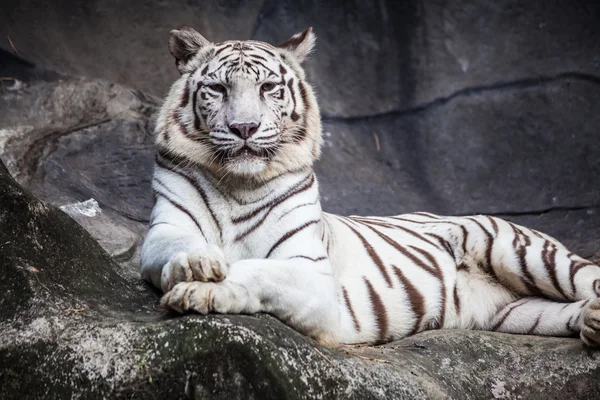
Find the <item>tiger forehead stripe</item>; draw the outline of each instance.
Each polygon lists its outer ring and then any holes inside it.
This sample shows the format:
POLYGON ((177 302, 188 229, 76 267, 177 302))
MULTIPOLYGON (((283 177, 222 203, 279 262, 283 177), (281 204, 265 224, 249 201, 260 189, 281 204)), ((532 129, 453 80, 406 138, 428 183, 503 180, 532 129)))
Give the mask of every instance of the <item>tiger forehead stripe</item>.
POLYGON ((230 48, 233 47, 233 44, 230 43, 225 45, 219 49, 214 53, 214 56, 218 56, 217 55, 225 50, 230 48))

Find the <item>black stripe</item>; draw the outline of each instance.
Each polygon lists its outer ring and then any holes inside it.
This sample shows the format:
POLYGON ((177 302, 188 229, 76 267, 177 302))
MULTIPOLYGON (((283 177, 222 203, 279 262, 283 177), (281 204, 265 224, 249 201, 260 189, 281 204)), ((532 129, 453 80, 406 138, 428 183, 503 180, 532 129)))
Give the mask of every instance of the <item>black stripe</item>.
POLYGON ((187 105, 189 101, 189 79, 185 82, 184 90, 180 103, 180 108, 185 108, 187 105))
POLYGON ((557 247, 547 240, 544 240, 544 245, 541 256, 544 265, 551 279, 553 285, 563 298, 564 299, 568 299, 560 284, 558 280, 556 267, 556 261, 557 247))
POLYGON ((218 54, 227 49, 232 47, 234 45, 232 44, 228 44, 215 51, 215 54, 214 52, 213 57, 217 56, 218 54))
POLYGON ((372 246, 368 242, 363 235, 358 232, 357 230, 344 220, 344 218, 338 216, 339 220, 347 226, 359 239, 362 243, 367 253, 378 268, 379 269, 387 284, 391 288, 392 286, 392 282, 388 273, 381 259, 372 246))
POLYGON ((298 193, 308 189, 315 183, 314 174, 311 173, 304 178, 300 181, 295 184, 285 192, 278 197, 269 201, 256 209, 241 216, 231 219, 232 223, 237 224, 247 221, 259 214, 262 211, 266 209, 271 209, 282 203, 282 202, 298 193), (306 181, 310 181, 309 182, 305 184, 306 181))
MULTIPOLYGON (((460 227, 463 234, 462 239, 462 248, 463 254, 467 254, 467 244, 468 232, 466 228, 462 224, 451 221, 442 220, 426 221, 415 221, 404 218, 398 217, 386 217, 391 218, 397 220, 414 223, 419 224, 427 225, 432 224, 447 224, 460 227)), ((430 233, 426 234, 434 235, 430 233)))
POLYGON ((467 217, 465 218, 475 223, 483 232, 486 237, 485 263, 485 265, 487 268, 486 272, 490 273, 495 280, 499 281, 497 275, 493 266, 491 258, 494 242, 494 237, 480 222, 475 219, 471 217, 467 217))
POLYGON ((543 314, 543 312, 540 312, 540 313, 535 321, 533 326, 525 333, 529 335, 530 335, 534 333, 535 330, 539 324, 542 316, 543 314))
POLYGON ((434 214, 429 213, 425 212, 413 212, 409 214, 412 214, 420 216, 427 217, 433 219, 441 219, 441 217, 434 214))
POLYGON ((514 234, 514 238, 512 243, 518 257, 520 269, 523 275, 520 279, 530 294, 540 295, 542 294, 538 287, 536 286, 534 278, 528 269, 526 258, 527 248, 531 243, 530 238, 526 235, 515 225, 511 222, 507 221, 513 230, 514 234), (521 243, 521 238, 525 243, 521 243))
POLYGON ((174 226, 173 224, 166 222, 153 222, 149 225, 148 230, 149 230, 156 226, 161 225, 167 225, 174 226))
POLYGON ((201 82, 197 82, 197 87, 193 94, 192 100, 193 104, 194 122, 194 126, 197 131, 199 131, 201 126, 200 125, 200 118, 197 112, 197 96, 202 86, 201 82))
POLYGON ((287 83, 291 96, 293 104, 292 114, 291 115, 291 120, 296 121, 301 117, 297 114, 296 109, 296 104, 295 93, 293 87, 293 78, 290 78, 290 79, 287 83))
POLYGON ((496 235, 499 233, 499 229, 494 217, 489 216, 485 216, 489 219, 494 231, 496 235))
POLYGON ((578 334, 580 334, 580 330, 576 328, 573 327, 573 325, 572 321, 573 317, 570 317, 566 324, 566 329, 571 332, 578 334))
POLYGON ((252 53, 250 54, 249 55, 250 58, 254 58, 267 62, 268 60, 264 57, 261 56, 257 54, 252 53))
POLYGON ((180 119, 177 115, 173 114, 172 117, 172 124, 173 124, 179 129, 181 134, 185 136, 187 138, 196 142, 203 142, 204 138, 194 133, 198 133, 196 132, 192 133, 188 131, 186 127, 181 123, 180 119))
POLYGON ((402 217, 394 216, 388 216, 390 217, 385 217, 387 218, 405 222, 417 224, 425 224, 428 222, 420 221, 416 221, 402 217))
POLYGON ((388 236, 376 230, 369 226, 365 226, 370 229, 386 242, 412 261, 415 264, 431 274, 433 277, 439 278, 438 272, 430 266, 426 264, 420 259, 413 254, 409 250, 392 239, 388 236))
POLYGON ((299 232, 305 229, 314 224, 318 224, 319 220, 313 220, 308 222, 285 233, 270 249, 265 257, 265 258, 269 258, 270 255, 283 243, 299 232))
POLYGON ((569 267, 569 277, 572 287, 573 297, 576 293, 576 286, 574 282, 575 275, 579 272, 579 270, 583 268, 594 264, 588 261, 584 260, 575 260, 571 257, 575 256, 571 253, 569 253, 568 258, 571 259, 571 263, 569 267))
POLYGON ((155 194, 162 197, 170 203, 175 207, 187 215, 192 220, 199 230, 203 237, 205 237, 204 233, 198 220, 182 205, 165 194, 155 189, 154 190, 155 194))
POLYGON ((382 344, 388 341, 388 337, 389 323, 386 309, 379 295, 375 290, 370 281, 364 276, 363 278, 368 290, 377 327, 379 332, 378 337, 376 344, 382 344))
MULTIPOLYGON (((304 83, 300 80, 298 84, 304 108, 302 114, 303 118, 302 127, 298 132, 298 133, 295 137, 297 143, 305 139, 308 133, 308 125, 307 116, 310 111, 310 106, 308 98, 308 93, 304 83)), ((294 118, 294 114, 292 114, 292 119, 294 118)))
POLYGON ((411 330, 410 335, 417 333, 420 329, 423 318, 426 312, 425 303, 425 298, 420 292, 410 281, 402 272, 399 268, 392 264, 392 269, 399 280, 403 286, 406 293, 409 299, 413 313, 415 314, 415 322, 411 330))
POLYGON ((272 57, 276 57, 275 53, 274 53, 269 50, 264 46, 256 44, 253 44, 254 47, 263 51, 272 57))
MULTIPOLYGON (((363 217, 349 217, 363 223, 376 225, 389 228, 401 230, 423 241, 436 248, 439 247, 434 243, 420 234, 408 228, 398 225, 391 224, 370 219, 363 217)), ((448 249, 442 248, 446 250, 448 249)))
POLYGON ((443 272, 434 256, 429 253, 423 249, 411 245, 410 247, 414 250, 422 254, 429 262, 431 266, 437 273, 436 275, 440 282, 441 299, 440 322, 439 327, 444 328, 446 309, 446 301, 447 297, 445 281, 443 272))
POLYGON ((463 235, 462 245, 463 255, 466 255, 467 253, 467 246, 468 230, 463 225, 459 225, 461 228, 463 235))
POLYGON ((268 67, 263 63, 262 62, 257 60, 253 60, 254 64, 260 65, 262 67, 267 70, 273 75, 277 75, 273 70, 268 67))
POLYGON ((179 167, 184 166, 186 167, 191 166, 194 168, 202 168, 202 166, 187 158, 176 154, 168 149, 162 146, 158 146, 155 160, 158 156, 167 161, 171 164, 179 167))
POLYGON ((497 331, 505 321, 512 312, 512 311, 521 306, 527 303, 529 301, 524 301, 520 303, 512 306, 494 325, 491 329, 493 331, 497 331))
POLYGON ((433 237, 440 243, 441 248, 448 252, 450 256, 454 259, 456 258, 452 247, 450 243, 439 235, 432 233, 427 232, 423 234, 426 235, 433 237))
POLYGON ((457 315, 460 315, 461 306, 460 299, 458 295, 458 292, 457 285, 455 284, 453 293, 455 309, 457 315))
POLYGON ((210 202, 206 193, 202 187, 195 180, 188 176, 185 172, 178 168, 174 165, 170 167, 165 164, 161 159, 160 154, 157 154, 156 162, 158 166, 166 170, 174 173, 184 178, 198 193, 202 199, 212 218, 219 232, 219 236, 222 242, 223 236, 222 227, 216 215, 211 206, 210 202))
POLYGON ((529 229, 533 234, 542 239, 547 240, 541 233, 533 229, 529 228, 529 229))
POLYGON ((354 325, 356 332, 360 332, 361 328, 351 304, 346 288, 342 285, 342 290, 344 299, 347 307, 351 315, 354 325))
POLYGON ((318 196, 317 198, 314 202, 308 203, 304 203, 296 206, 288 210, 284 213, 278 218, 278 221, 293 211, 299 208, 301 208, 307 206, 315 205, 318 203, 319 199, 318 196))
POLYGON ((296 256, 291 257, 288 259, 299 258, 307 259, 314 262, 316 262, 325 260, 328 258, 325 256, 314 258, 302 255, 298 255, 296 256))

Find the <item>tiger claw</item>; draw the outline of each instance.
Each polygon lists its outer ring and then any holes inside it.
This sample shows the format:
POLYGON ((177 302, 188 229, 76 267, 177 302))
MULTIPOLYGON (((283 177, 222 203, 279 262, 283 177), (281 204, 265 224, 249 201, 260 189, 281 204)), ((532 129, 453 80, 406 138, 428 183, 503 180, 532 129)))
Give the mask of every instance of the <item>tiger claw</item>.
POLYGON ((161 287, 164 293, 166 293, 173 289, 178 283, 183 282, 201 281, 202 282, 218 282, 224 280, 227 275, 229 267, 221 250, 216 246, 209 245, 206 249, 186 253, 182 252, 175 254, 167 264, 163 268, 161 279, 161 287))
POLYGON ((580 337, 585 344, 590 347, 600 347, 600 299, 593 299, 583 312, 583 320, 581 328, 580 337))

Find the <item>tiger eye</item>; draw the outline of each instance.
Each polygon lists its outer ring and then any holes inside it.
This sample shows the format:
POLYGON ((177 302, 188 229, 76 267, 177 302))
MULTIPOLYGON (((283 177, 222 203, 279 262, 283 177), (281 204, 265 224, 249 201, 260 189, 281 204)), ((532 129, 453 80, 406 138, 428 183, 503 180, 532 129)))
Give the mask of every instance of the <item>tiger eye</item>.
POLYGON ((276 84, 272 82, 265 82, 261 87, 261 91, 263 92, 267 92, 273 90, 276 86, 276 84))
POLYGON ((224 94, 226 93, 226 87, 220 84, 211 84, 207 86, 209 87, 208 88, 213 91, 224 94))

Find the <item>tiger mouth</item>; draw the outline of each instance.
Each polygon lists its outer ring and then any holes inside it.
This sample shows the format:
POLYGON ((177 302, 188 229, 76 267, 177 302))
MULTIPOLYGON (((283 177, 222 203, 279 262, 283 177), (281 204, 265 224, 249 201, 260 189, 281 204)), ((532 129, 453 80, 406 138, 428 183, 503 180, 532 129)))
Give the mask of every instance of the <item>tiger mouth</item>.
POLYGON ((266 157, 266 153, 264 149, 254 149, 246 145, 245 145, 238 149, 232 152, 231 156, 234 157, 250 158, 257 157, 262 158, 266 157))
POLYGON ((268 149, 260 147, 252 147, 245 144, 237 149, 230 149, 222 152, 222 157, 223 161, 246 160, 261 160, 265 161, 269 160, 272 156, 272 150, 271 153, 268 149))

